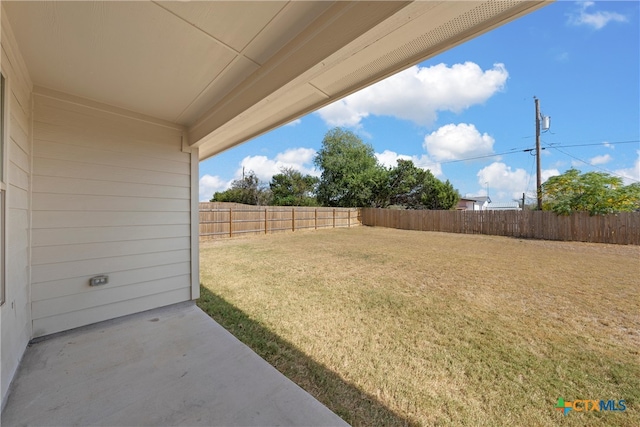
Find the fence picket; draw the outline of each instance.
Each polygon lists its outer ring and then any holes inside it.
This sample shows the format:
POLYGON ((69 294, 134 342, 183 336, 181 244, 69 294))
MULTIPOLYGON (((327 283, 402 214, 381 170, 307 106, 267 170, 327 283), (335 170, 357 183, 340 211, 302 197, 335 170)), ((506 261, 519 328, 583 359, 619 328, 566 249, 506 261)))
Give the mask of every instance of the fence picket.
POLYGON ((539 239, 640 245, 640 212, 621 213, 602 216, 590 216, 586 213, 578 213, 568 216, 559 216, 551 212, 530 211, 459 211, 401 210, 366 208, 341 208, 271 207, 212 202, 200 204, 200 239, 210 239, 251 234, 267 234, 279 231, 359 226, 365 225, 423 231, 436 231, 471 234, 485 234, 539 239))
POLYGON ((568 216, 559 216, 552 212, 539 211, 465 211, 399 210, 368 208, 362 208, 362 225, 424 231, 437 231, 472 234, 484 234, 550 240, 577 241, 600 243, 625 244, 640 245, 640 212, 621 213, 602 216, 590 216, 586 213, 578 213, 568 216))
POLYGON ((350 227, 362 225, 362 214, 360 209, 354 208, 335 208, 256 206, 233 203, 213 202, 201 202, 199 208, 199 215, 200 219, 199 230, 201 240, 235 237, 250 234, 266 234, 278 232, 325 228, 350 227))

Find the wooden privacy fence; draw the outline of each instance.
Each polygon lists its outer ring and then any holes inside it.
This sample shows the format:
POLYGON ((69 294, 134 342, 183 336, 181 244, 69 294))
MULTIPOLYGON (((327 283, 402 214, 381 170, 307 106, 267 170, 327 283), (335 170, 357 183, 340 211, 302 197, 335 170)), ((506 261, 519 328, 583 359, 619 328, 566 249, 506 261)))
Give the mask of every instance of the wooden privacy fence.
POLYGON ((270 206, 256 206, 231 203, 209 202, 201 202, 199 208, 200 226, 200 239, 204 240, 254 234, 260 234, 307 229, 346 227, 361 225, 360 214, 360 208, 296 207, 270 206))
POLYGON ((493 235, 551 240, 640 245, 640 212, 611 214, 602 216, 590 216, 586 213, 575 213, 569 216, 559 216, 552 212, 542 211, 446 211, 424 210, 399 210, 364 208, 362 212, 362 225, 414 230, 493 235))

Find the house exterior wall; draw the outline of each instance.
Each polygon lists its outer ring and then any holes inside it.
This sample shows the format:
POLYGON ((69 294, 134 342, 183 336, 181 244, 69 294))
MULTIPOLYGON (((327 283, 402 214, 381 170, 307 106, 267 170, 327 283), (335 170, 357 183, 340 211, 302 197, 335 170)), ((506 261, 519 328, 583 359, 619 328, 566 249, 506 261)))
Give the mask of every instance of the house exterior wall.
POLYGON ((458 204, 457 209, 460 210, 474 210, 474 206, 475 202, 471 200, 463 199, 461 199, 458 204))
POLYGON ((33 338, 197 297, 192 294, 192 279, 197 282, 197 270, 193 268, 192 253, 197 254, 192 245, 192 212, 193 182, 197 183, 197 155, 193 166, 193 153, 183 151, 181 127, 103 105, 42 89, 34 88, 32 223, 32 302, 33 338), (90 277, 103 274, 109 275, 109 284, 89 287, 90 277))
POLYGON ((0 342, 1 364, 0 395, 4 404, 8 389, 31 335, 29 273, 30 238, 29 234, 30 210, 31 150, 31 121, 32 85, 25 65, 16 46, 10 27, 6 20, 6 15, 2 13, 1 36, 0 42, 2 49, 0 68, 5 78, 5 150, 2 158, 5 174, 6 201, 3 207, 5 219, 5 231, 0 234, 5 240, 5 301, 0 308, 0 342))

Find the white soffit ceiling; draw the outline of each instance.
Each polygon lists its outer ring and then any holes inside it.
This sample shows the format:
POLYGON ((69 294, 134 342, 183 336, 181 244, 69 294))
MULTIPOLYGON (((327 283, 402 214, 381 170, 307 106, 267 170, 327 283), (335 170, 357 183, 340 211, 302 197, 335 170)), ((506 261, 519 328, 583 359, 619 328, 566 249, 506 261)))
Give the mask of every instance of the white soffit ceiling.
POLYGON ((230 116, 234 113, 232 93, 228 97, 230 102, 222 102, 207 113, 191 129, 191 141, 196 141, 200 148, 200 158, 204 159, 321 107, 494 28, 550 3, 549 1, 520 1, 516 0, 490 1, 418 1, 408 5, 381 23, 252 106, 228 118, 221 124, 214 119, 224 107, 230 116), (199 123, 213 125, 204 132, 199 129, 199 123))
POLYGON ((230 64, 236 56, 233 52, 206 34, 150 2, 51 2, 3 2, 19 46, 35 85, 52 89, 172 121, 196 98, 207 84, 230 64), (206 61, 202 58, 216 59, 206 61))
POLYGON ((543 5, 548 1, 478 0, 472 1, 378 1, 370 2, 296 1, 290 2, 236 1, 153 2, 149 1, 32 1, 1 1, 35 85, 119 107, 186 126, 191 143, 200 147, 201 160, 280 125, 543 5))

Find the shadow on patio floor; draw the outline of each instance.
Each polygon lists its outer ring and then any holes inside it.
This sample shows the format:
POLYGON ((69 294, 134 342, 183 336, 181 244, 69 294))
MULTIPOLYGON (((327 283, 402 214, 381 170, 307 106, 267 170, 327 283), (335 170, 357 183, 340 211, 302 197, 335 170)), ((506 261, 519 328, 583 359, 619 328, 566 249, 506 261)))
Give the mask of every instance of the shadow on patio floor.
POLYGON ((291 344, 250 318, 245 313, 201 285, 201 295, 196 304, 218 323, 230 332, 283 374, 301 387, 339 416, 352 425, 418 426, 416 422, 402 417, 386 407, 374 397, 347 383, 335 373, 312 359, 291 344))

